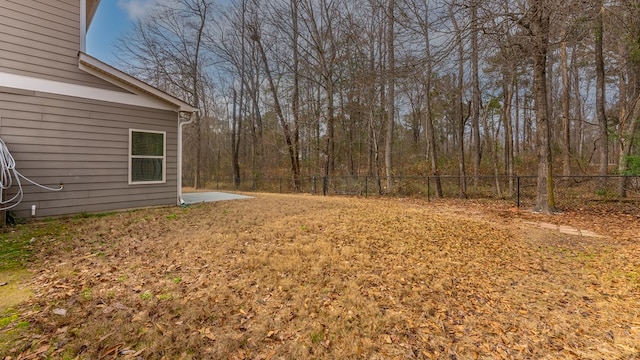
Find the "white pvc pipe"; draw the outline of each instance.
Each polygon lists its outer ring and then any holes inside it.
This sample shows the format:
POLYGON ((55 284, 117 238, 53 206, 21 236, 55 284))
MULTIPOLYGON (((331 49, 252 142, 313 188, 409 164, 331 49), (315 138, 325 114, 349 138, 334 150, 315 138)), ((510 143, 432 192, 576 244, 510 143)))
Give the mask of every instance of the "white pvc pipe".
POLYGON ((183 151, 183 127, 190 124, 194 122, 196 114, 196 112, 192 112, 189 120, 181 123, 180 114, 179 112, 178 119, 178 138, 177 161, 177 204, 180 205, 185 202, 182 198, 182 167, 183 161, 182 157, 183 151))

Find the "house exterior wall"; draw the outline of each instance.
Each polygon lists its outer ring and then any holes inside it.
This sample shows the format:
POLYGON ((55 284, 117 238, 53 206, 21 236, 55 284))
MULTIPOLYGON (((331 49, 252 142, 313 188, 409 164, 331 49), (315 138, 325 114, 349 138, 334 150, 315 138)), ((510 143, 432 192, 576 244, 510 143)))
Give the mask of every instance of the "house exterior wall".
POLYGON ((51 80, 91 86, 124 92, 121 88, 81 71, 78 67, 78 54, 80 47, 80 11, 79 0, 0 0, 0 72, 29 76, 51 80))
POLYGON ((0 137, 4 140, 15 159, 17 170, 27 177, 41 184, 51 187, 64 183, 64 189, 59 192, 51 192, 23 182, 24 198, 21 204, 12 210, 20 217, 29 217, 31 206, 36 205, 38 218, 84 212, 101 212, 121 209, 176 204, 177 194, 177 112, 169 111, 30 91, 0 88, 0 137), (160 131, 166 132, 166 182, 161 184, 128 185, 129 129, 160 131))

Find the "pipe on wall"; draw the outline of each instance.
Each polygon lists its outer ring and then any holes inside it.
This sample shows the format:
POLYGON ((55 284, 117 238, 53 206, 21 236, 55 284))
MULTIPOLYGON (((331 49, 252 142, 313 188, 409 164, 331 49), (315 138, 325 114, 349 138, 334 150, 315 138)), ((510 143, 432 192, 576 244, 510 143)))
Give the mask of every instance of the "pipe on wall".
POLYGON ((184 201, 182 198, 182 167, 183 161, 182 157, 183 151, 183 129, 185 125, 192 124, 195 120, 198 110, 194 112, 179 112, 178 127, 178 138, 177 161, 177 204, 180 205, 184 203, 184 201))

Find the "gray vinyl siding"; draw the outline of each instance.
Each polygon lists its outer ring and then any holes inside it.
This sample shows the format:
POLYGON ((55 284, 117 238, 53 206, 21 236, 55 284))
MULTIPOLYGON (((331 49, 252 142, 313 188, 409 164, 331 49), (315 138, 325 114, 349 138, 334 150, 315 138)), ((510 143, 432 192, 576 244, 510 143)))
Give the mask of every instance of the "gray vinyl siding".
POLYGON ((15 74, 120 91, 124 90, 82 71, 78 68, 78 54, 80 46, 79 24, 80 20, 80 0, 0 0, 0 71, 15 74))
POLYGON ((84 212, 99 212, 162 205, 175 205, 177 197, 177 113, 140 107, 41 93, 20 91, 12 92, 7 89, 0 89, 0 137, 4 140, 16 161, 16 167, 23 175, 46 186, 56 187, 62 182, 65 188, 60 192, 51 192, 23 183, 25 195, 21 205, 13 210, 20 217, 30 217, 31 206, 36 204, 38 217, 56 216, 84 212), (128 152, 129 132, 130 128, 166 132, 166 184, 128 185, 128 152))

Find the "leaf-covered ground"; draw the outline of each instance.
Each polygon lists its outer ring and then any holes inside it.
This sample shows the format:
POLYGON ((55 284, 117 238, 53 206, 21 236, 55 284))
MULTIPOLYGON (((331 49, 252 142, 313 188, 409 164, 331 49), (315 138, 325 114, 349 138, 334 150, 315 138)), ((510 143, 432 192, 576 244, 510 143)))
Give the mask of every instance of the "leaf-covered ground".
POLYGON ((551 216, 536 215, 497 203, 435 202, 259 194, 256 199, 122 213, 99 218, 64 220, 72 231, 62 238, 37 237, 31 288, 35 296, 18 307, 0 326, 0 353, 4 359, 48 358, 113 359, 201 359, 205 358, 258 359, 632 359, 640 358, 640 214, 638 209, 615 213, 609 220, 596 210, 568 212, 551 216), (548 222, 592 230, 607 237, 574 236, 535 226, 531 222, 548 222))

